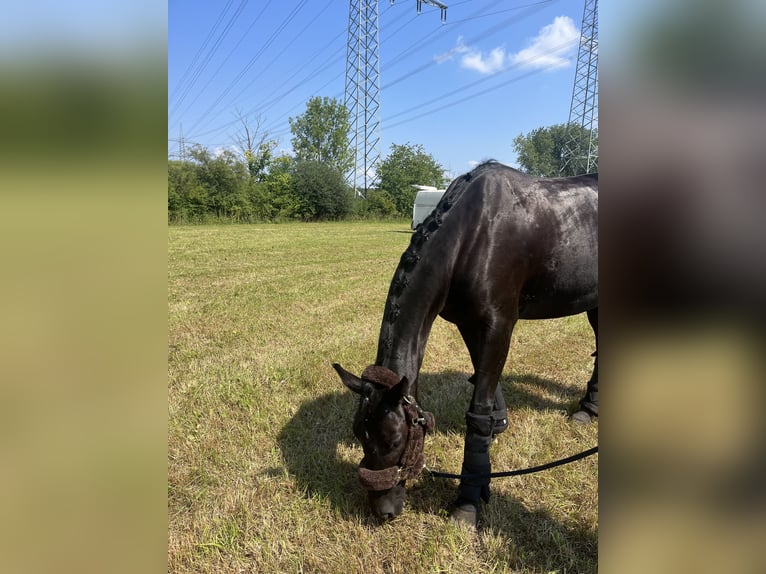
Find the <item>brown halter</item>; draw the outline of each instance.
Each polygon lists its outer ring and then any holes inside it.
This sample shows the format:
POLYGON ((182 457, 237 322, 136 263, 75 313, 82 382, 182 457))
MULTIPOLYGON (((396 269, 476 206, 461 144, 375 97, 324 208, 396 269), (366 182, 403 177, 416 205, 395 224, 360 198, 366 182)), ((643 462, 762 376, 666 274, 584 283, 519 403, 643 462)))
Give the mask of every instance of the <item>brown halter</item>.
MULTIPOLYGON (((417 478, 425 467, 425 457, 423 451, 425 434, 433 430, 435 423, 433 414, 422 409, 412 395, 403 395, 401 401, 409 429, 407 440, 403 453, 397 465, 380 470, 373 470, 360 465, 358 472, 360 481, 364 488, 370 491, 382 491, 392 488, 402 481, 417 478)), ((378 384, 392 387, 400 382, 400 378, 387 368, 379 366, 370 366, 363 372, 362 378, 378 384)))

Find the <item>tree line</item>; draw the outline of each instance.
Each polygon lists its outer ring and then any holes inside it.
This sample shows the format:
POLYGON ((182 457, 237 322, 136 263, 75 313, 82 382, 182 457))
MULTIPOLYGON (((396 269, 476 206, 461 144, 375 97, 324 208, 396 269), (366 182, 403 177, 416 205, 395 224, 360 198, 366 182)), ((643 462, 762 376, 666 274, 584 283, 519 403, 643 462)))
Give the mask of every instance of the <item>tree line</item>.
MULTIPOLYGON (((345 180, 345 174, 354 166, 349 141, 350 122, 348 110, 336 99, 315 97, 309 100, 304 113, 290 120, 293 154, 274 154, 277 144, 259 131, 259 126, 240 116, 241 130, 236 136, 237 150, 227 149, 212 152, 203 146, 193 145, 182 159, 168 161, 168 218, 170 223, 318 221, 322 220, 411 218, 416 191, 415 184, 442 188, 448 185, 443 167, 418 144, 393 144, 388 155, 376 167, 379 184, 375 189, 359 190, 355 193, 345 180)), ((562 133, 560 125, 517 136, 513 144, 518 154, 520 169, 538 175, 557 175, 557 158, 544 160, 544 156, 558 153, 555 145, 548 144, 562 133)))

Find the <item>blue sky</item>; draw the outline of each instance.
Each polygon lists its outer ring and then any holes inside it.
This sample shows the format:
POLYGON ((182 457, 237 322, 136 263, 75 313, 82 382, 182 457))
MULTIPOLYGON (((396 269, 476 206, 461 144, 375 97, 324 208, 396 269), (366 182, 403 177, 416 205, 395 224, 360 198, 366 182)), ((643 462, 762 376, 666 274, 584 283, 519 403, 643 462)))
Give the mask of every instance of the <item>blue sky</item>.
MULTIPOLYGON (((415 0, 379 1, 381 112, 381 156, 386 157, 392 144, 420 144, 454 176, 469 170, 477 161, 492 158, 515 166, 512 138, 536 128, 568 121, 583 6, 582 0, 499 0, 447 1, 447 23, 441 23, 439 9, 424 4, 418 15, 415 0)), ((349 2, 344 0, 276 2, 265 0, 169 0, 168 11, 168 153, 177 153, 179 136, 213 150, 232 146, 238 129, 237 112, 244 113, 277 140, 279 150, 291 151, 288 118, 301 114, 311 96, 344 97, 349 2)))

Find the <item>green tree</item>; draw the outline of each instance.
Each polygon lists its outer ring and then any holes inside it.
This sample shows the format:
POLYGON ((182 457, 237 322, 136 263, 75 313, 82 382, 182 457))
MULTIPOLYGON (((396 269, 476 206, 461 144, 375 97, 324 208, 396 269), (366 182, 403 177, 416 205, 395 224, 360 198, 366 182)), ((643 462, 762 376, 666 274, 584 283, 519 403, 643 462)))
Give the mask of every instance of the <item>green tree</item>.
POLYGON ((426 153, 421 144, 406 144, 402 145, 392 144, 390 153, 380 164, 377 170, 380 181, 380 189, 386 192, 393 202, 399 214, 405 216, 411 214, 414 201, 417 190, 412 185, 425 185, 439 187, 444 186, 444 171, 442 167, 431 155, 426 153))
POLYGON ((333 167, 342 175, 353 167, 353 155, 349 143, 350 117, 347 108, 338 100, 326 97, 313 97, 307 102, 306 111, 295 118, 289 118, 290 127, 293 137, 291 141, 297 160, 301 161, 318 162, 333 167))
POLYGON ((346 183, 342 175, 333 167, 317 161, 298 161, 295 166, 292 176, 292 186, 294 195, 300 200, 300 215, 305 220, 335 220, 344 218, 350 213, 352 205, 352 192, 346 183))
MULTIPOLYGON (((513 141, 513 148, 517 155, 517 159, 521 170, 532 175, 546 177, 556 177, 560 175, 579 175, 574 173, 560 173, 562 155, 567 137, 567 124, 557 124, 552 126, 538 128, 525 135, 520 133, 513 141)), ((588 131, 581 126, 572 124, 571 128, 577 136, 583 147, 575 152, 579 155, 587 155, 588 131)))
POLYGON ((202 146, 196 146, 189 152, 196 164, 195 171, 195 180, 207 190, 209 210, 218 218, 229 219, 236 221, 250 221, 253 211, 248 196, 247 186, 249 178, 247 168, 232 151, 226 150, 214 155, 202 146))
POLYGON ((377 189, 372 189, 367 192, 366 197, 366 206, 368 215, 376 217, 391 217, 397 215, 397 208, 393 199, 389 193, 383 190, 377 189))
POLYGON ((294 193, 292 182, 293 159, 286 155, 280 155, 271 159, 268 168, 268 172, 263 179, 263 183, 268 209, 267 219, 280 221, 299 218, 300 214, 301 201, 294 193))
POLYGON ((176 222, 199 222, 203 221, 208 210, 209 199, 207 190, 197 180, 195 171, 196 167, 193 162, 173 160, 168 162, 168 220, 176 222))

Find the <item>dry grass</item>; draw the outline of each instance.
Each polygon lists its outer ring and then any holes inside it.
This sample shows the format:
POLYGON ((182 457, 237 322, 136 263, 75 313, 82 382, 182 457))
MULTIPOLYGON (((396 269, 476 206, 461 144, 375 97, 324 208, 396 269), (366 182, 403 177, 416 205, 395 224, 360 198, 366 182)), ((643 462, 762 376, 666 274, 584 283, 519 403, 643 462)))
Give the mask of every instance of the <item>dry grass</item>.
MULTIPOLYGON (((365 495, 356 481, 355 468, 362 454, 350 430, 356 400, 343 387, 329 364, 335 360, 357 373, 374 360, 383 305, 392 273, 410 238, 406 224, 343 223, 169 228, 169 535, 168 568, 169 572, 457 572, 595 572, 597 568, 597 456, 538 474, 494 481, 492 498, 478 534, 452 525, 443 512, 456 494, 456 482, 422 478, 413 485, 404 515, 381 527, 368 515, 365 495)), ((557 320, 519 323, 503 379, 512 425, 491 448, 495 470, 506 470, 540 463, 583 450, 597 442, 597 425, 585 428, 570 425, 562 414, 576 404, 590 373, 593 338, 584 315, 557 320)), ((455 472, 459 471, 471 369, 468 355, 454 327, 438 319, 429 342, 421 378, 421 403, 436 414, 437 428, 425 445, 429 467, 455 472)))

